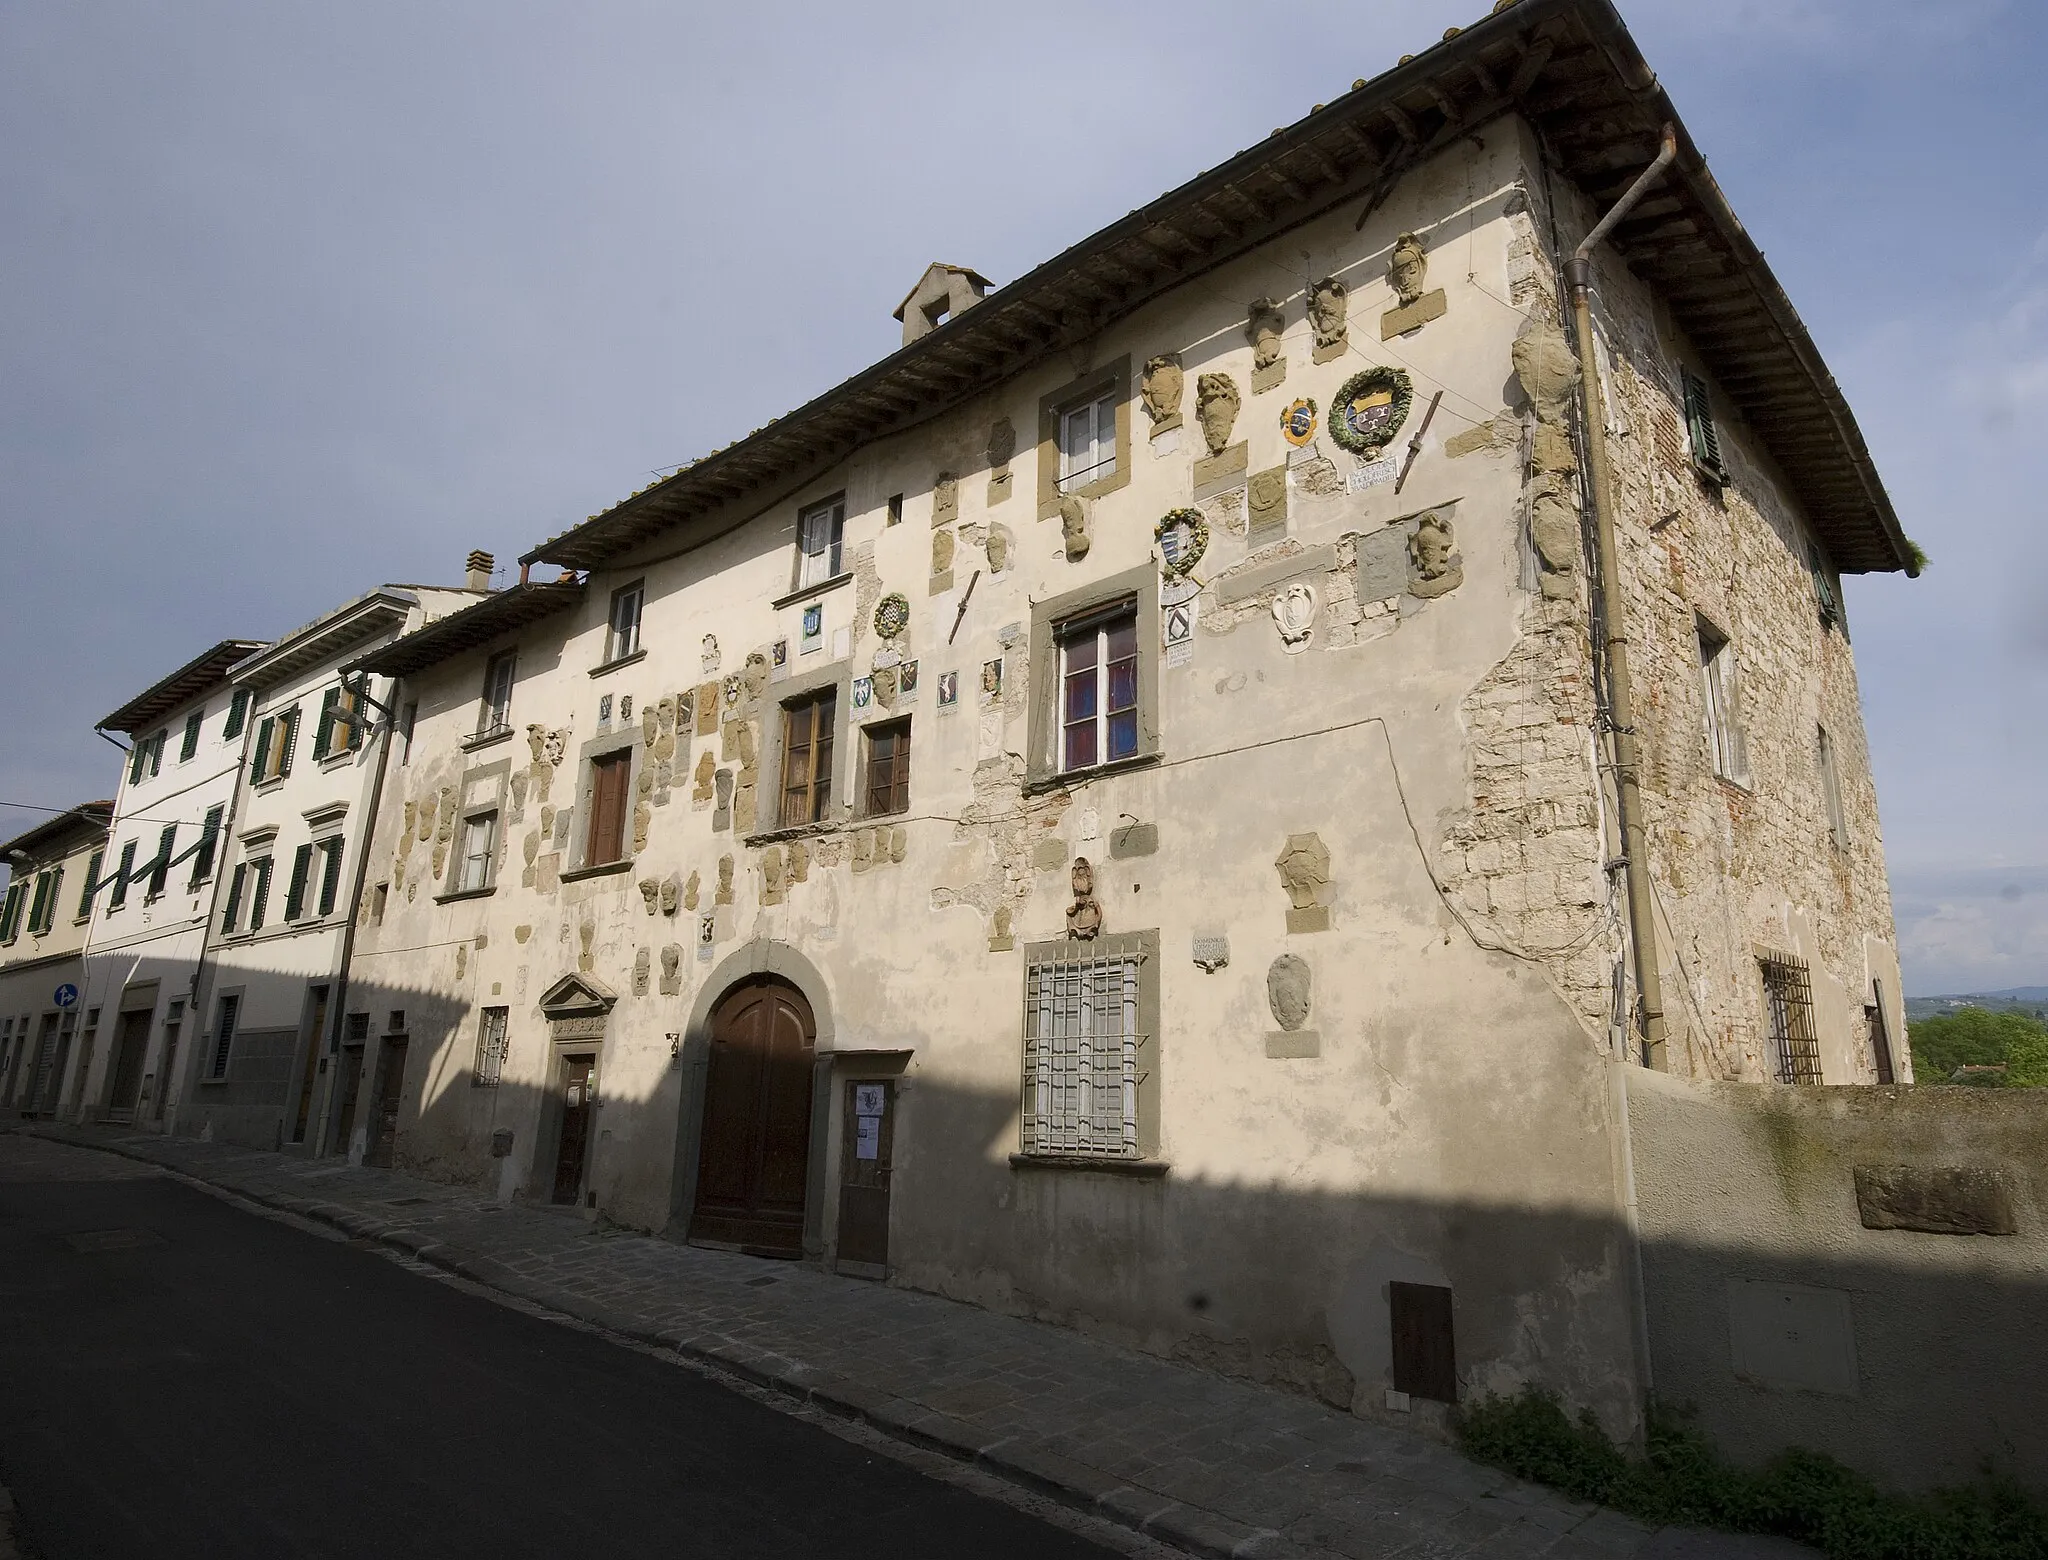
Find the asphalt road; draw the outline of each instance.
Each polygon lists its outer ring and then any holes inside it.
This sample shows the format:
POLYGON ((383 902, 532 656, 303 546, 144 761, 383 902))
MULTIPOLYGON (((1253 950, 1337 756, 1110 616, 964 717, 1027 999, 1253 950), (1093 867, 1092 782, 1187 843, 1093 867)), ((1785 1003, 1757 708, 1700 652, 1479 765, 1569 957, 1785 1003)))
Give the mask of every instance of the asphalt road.
POLYGON ((1102 1557, 1112 1553, 1002 1503, 986 1500, 642 1352, 513 1310, 404 1269, 383 1256, 254 1215, 127 1161, 0 1133, 0 1483, 12 1488, 27 1552, 40 1560, 323 1557, 794 1556, 1102 1557))

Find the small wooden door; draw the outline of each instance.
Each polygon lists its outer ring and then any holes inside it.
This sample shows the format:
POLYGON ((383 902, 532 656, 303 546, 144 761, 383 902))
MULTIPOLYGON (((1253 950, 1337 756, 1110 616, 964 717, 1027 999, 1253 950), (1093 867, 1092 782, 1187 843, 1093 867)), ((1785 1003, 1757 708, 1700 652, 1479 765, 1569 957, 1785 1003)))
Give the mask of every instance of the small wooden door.
POLYGON ((594 1116, 594 1057, 586 1055, 567 1058, 564 1064, 562 1121, 552 1199, 555 1204, 576 1204, 580 1195, 587 1163, 594 1116))
POLYGON ((112 1083, 109 1096, 110 1118, 118 1122, 132 1122, 137 1105, 149 1030, 153 1015, 151 1010, 122 1012, 113 1057, 112 1083))
POLYGON ((382 1043, 370 1137, 364 1160, 365 1165, 389 1168, 392 1162, 408 1044, 405 1036, 386 1036, 382 1043))
POLYGON ((177 1004, 173 1004, 170 1017, 166 1021, 157 1084, 152 1105, 152 1116, 155 1121, 161 1122, 165 1116, 168 1097, 174 1077, 181 1029, 181 1014, 177 1004))
POLYGON ((790 986, 763 980, 736 987, 713 1013, 692 1236, 770 1256, 801 1256, 808 1176, 815 1027, 807 1002, 790 986))
POLYGON ((364 1060, 364 1047, 359 1044, 343 1048, 342 1057, 341 1100, 336 1134, 331 1152, 345 1156, 350 1154, 364 1060))
POLYGON ((843 1142, 835 1261, 841 1269, 864 1269, 860 1276, 884 1277, 887 1264, 894 1115, 892 1081, 849 1080, 844 1086, 843 1142))

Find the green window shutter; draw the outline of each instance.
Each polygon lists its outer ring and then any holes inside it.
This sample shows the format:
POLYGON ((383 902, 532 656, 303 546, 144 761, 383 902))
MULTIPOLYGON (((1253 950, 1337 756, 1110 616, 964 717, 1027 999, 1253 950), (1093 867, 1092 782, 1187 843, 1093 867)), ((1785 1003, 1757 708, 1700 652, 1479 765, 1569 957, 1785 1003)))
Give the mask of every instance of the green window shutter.
POLYGON ((29 914, 29 931, 32 936, 39 936, 46 930, 45 911, 51 885, 49 873, 39 873, 35 880, 33 900, 29 914))
POLYGON ((224 806, 217 805, 208 811, 202 826, 202 836, 194 856, 190 884, 195 887, 210 877, 213 871, 219 836, 224 815, 224 806))
POLYGON ((1809 542, 1808 547, 1808 561, 1821 622, 1826 626, 1833 626, 1840 621, 1839 603, 1828 569, 1827 561, 1818 544, 1809 542))
POLYGON ((302 844, 296 850, 285 903, 284 918, 287 922, 297 920, 303 911, 305 891, 310 873, 313 848, 311 844, 302 844))
POLYGON ((149 875, 148 897, 153 899, 164 894, 169 869, 174 851, 177 825, 171 824, 164 827, 161 833, 159 850, 150 868, 149 875))
POLYGON ((273 867, 272 859, 267 857, 254 863, 254 881, 251 893, 249 931, 257 931, 264 925, 273 867))
POLYGON ((1695 466, 1717 484, 1725 484, 1727 478, 1712 412, 1709 390, 1703 379, 1681 366, 1686 416, 1695 466))
POLYGON ((237 688, 233 694, 223 733, 224 738, 231 739, 241 735, 245 726, 252 698, 251 691, 245 688, 237 688))
POLYGON ((94 896, 99 886, 99 880, 105 854, 103 848, 94 851, 89 861, 87 873, 78 904, 77 917, 82 920, 90 915, 94 896))
POLYGON ((128 774, 128 783, 132 786, 139 784, 142 778, 147 756, 147 744, 143 741, 137 741, 131 750, 128 774))
POLYGON ((339 836, 323 843, 324 859, 319 899, 318 914, 324 917, 332 914, 337 900, 343 856, 343 841, 339 836))
POLYGON ((246 863, 236 865, 232 874, 222 918, 222 932, 230 932, 235 929, 245 885, 247 870, 246 863))
POLYGON ((267 779, 266 763, 277 723, 275 717, 266 717, 258 728, 251 764, 250 777, 252 783, 261 783, 267 779))
POLYGON ((287 776, 290 772, 295 747, 301 709, 295 705, 280 718, 281 730, 281 750, 277 773, 279 778, 287 776))
POLYGON ((335 751, 334 735, 336 716, 341 690, 337 685, 324 691, 313 752, 316 760, 323 759, 335 751))
POLYGON ((45 905, 42 930, 47 933, 54 924, 65 869, 60 865, 49 874, 49 894, 45 905))
POLYGON ((196 755, 203 722, 204 710, 195 710, 187 717, 180 753, 180 762, 188 762, 196 755))
POLYGON ((151 737, 149 744, 149 773, 152 779, 160 773, 167 735, 166 731, 160 731, 151 737))
POLYGON ((4 901, 4 906, 0 906, 0 943, 13 943, 18 937, 24 894, 24 885, 18 879, 9 884, 4 901))
POLYGON ((137 842, 131 840, 123 845, 109 904, 109 909, 118 909, 125 905, 129 883, 133 874, 134 861, 137 850, 137 842))

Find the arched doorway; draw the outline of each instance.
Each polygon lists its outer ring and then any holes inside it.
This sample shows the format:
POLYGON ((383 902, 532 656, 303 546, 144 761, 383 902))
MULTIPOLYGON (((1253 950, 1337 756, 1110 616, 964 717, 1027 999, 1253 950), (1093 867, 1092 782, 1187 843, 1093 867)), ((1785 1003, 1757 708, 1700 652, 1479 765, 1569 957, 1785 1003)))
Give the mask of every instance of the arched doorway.
POLYGON ((775 979, 755 978, 732 988, 712 1010, 696 1194, 690 1228, 691 1238, 738 1246, 761 1255, 801 1256, 809 1162, 816 1027, 810 1005, 794 987, 775 979))

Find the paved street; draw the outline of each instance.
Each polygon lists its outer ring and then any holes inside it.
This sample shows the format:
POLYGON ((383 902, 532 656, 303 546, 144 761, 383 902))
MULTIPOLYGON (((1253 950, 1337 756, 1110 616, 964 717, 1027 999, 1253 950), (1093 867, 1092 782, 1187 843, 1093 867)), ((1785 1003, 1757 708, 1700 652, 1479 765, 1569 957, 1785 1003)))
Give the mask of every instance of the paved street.
MULTIPOLYGON (((538 1554, 597 1519, 618 1553, 692 1533, 731 1533, 704 1553, 952 1554, 1089 1553, 1073 1537, 928 1483, 863 1451, 640 1353, 454 1292, 365 1251, 322 1242, 148 1174, 144 1160, 498 1291, 738 1377, 800 1410, 868 1427, 914 1457, 934 1455, 1188 1552, 1253 1560, 1524 1560, 1730 1560, 1811 1553, 1783 1542, 1649 1529, 1471 1463, 1446 1447, 1311 1403, 963 1304, 785 1264, 681 1246, 403 1175, 183 1139, 36 1124, 0 1144, 0 1387, 34 1385, 33 1434, 0 1425, 0 1472, 32 1521, 40 1501, 188 1529, 240 1504, 259 1543, 208 1555, 302 1553, 459 1553, 538 1554), (167 1246, 75 1254, 59 1231, 162 1228, 167 1246), (50 1154, 114 1182, 24 1184, 50 1154), (351 1533, 365 1547, 309 1547, 351 1533), (264 1548, 286 1533, 309 1548, 264 1548), (56 1138, 128 1156, 63 1149, 56 1138)), ((140 1550, 49 1547, 47 1560, 140 1550)))
POLYGON ((589 1552, 626 1556, 1101 1556, 1109 1552, 743 1396, 697 1373, 411 1273, 378 1252, 287 1227, 128 1161, 8 1134, 0 1138, 0 1484, 12 1486, 29 1552, 48 1560, 100 1557, 561 1556, 589 1552))

